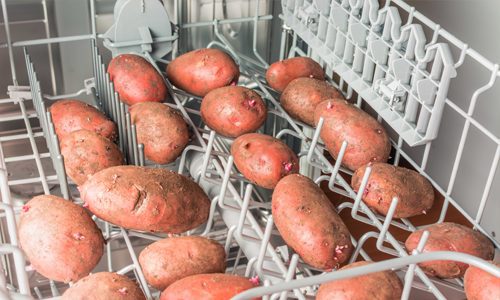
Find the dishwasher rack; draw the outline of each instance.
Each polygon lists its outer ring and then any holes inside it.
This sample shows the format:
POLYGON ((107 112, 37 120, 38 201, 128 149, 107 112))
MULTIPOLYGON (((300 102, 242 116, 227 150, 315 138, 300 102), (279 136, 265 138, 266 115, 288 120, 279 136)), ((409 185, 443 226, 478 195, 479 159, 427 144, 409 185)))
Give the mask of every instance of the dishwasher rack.
MULTIPOLYGON (((423 236, 418 248, 410 256, 391 232, 390 225, 409 232, 417 229, 409 219, 393 220, 392 216, 399 200, 394 198, 387 217, 375 214, 360 200, 370 173, 368 168, 358 192, 354 192, 344 177, 350 173, 340 166, 347 143, 343 145, 336 162, 332 163, 324 154, 324 147, 319 139, 322 119, 315 129, 292 119, 279 104, 276 93, 267 86, 263 74, 269 65, 255 47, 258 22, 266 22, 279 16, 258 15, 258 6, 254 17, 194 23, 181 23, 181 5, 177 0, 175 13, 179 28, 212 27, 216 38, 206 47, 217 47, 228 51, 239 64, 242 76, 240 83, 255 89, 268 104, 269 114, 264 131, 278 138, 300 144, 301 171, 307 172, 319 184, 326 185, 331 191, 350 198, 336 207, 339 212, 347 210, 354 219, 372 227, 360 239, 351 238, 356 248, 350 262, 355 261, 360 256, 366 260, 372 260, 363 247, 368 240, 375 239, 378 250, 395 258, 349 270, 323 273, 304 264, 295 253, 290 256, 273 225, 268 195, 245 180, 233 166, 233 159, 228 150, 228 141, 202 125, 199 116, 200 98, 174 88, 166 79, 167 87, 173 103, 166 104, 180 111, 192 129, 195 137, 176 163, 166 166, 155 166, 144 159, 143 146, 137 143, 134 127, 131 123, 127 105, 119 101, 119 96, 114 90, 101 55, 96 45, 99 38, 93 20, 91 33, 87 35, 18 42, 8 41, 8 48, 23 47, 30 86, 9 86, 10 99, 0 99, 0 105, 18 105, 19 115, 0 117, 0 123, 20 119, 26 124, 26 131, 0 137, 0 143, 26 139, 34 153, 20 156, 6 156, 0 151, 0 180, 2 196, 1 215, 8 233, 2 228, 2 244, 0 248, 4 261, 0 267, 7 269, 8 278, 2 277, 5 271, 0 272, 0 296, 25 299, 33 292, 40 298, 59 295, 65 287, 50 281, 43 282, 50 288, 48 295, 40 286, 30 290, 28 275, 34 276, 18 246, 15 220, 23 202, 11 196, 10 187, 25 184, 41 184, 44 193, 55 193, 81 204, 77 191, 67 179, 64 169, 64 162, 47 108, 51 101, 82 95, 90 95, 98 107, 117 123, 119 131, 119 145, 129 164, 166 167, 191 176, 202 186, 212 200, 209 221, 200 228, 188 233, 209 236, 223 242, 232 262, 228 271, 241 273, 247 276, 258 276, 263 286, 243 293, 235 298, 244 299, 259 296, 282 299, 289 297, 304 299, 313 297, 319 283, 387 269, 397 269, 404 278, 404 300, 416 289, 431 293, 439 299, 446 299, 441 290, 443 286, 461 290, 461 280, 447 281, 428 278, 415 263, 437 259, 451 259, 465 262, 500 276, 499 269, 475 257, 453 252, 419 253, 425 244, 427 235, 423 236), (72 94, 48 96, 43 93, 29 50, 30 46, 87 40, 92 56, 92 77, 84 82, 82 89, 72 94), (220 24, 253 22, 253 58, 238 52, 219 30, 220 24), (7 171, 15 173, 7 164, 34 159, 39 177, 9 180, 7 171), (31 102, 35 110, 30 112, 26 104, 31 102), (39 120, 39 128, 31 123, 39 120), (50 159, 49 167, 44 161, 50 159)), ((475 218, 466 213, 452 198, 453 178, 447 190, 426 174, 426 166, 432 138, 425 141, 426 153, 420 164, 403 150, 404 137, 400 135, 392 143, 395 150, 394 164, 399 164, 403 158, 431 181, 436 189, 446 197, 438 222, 444 221, 449 203, 462 213, 475 228, 492 238, 479 224, 497 168, 500 150, 499 139, 471 116, 479 94, 491 88, 499 75, 498 66, 493 64, 400 0, 387 1, 382 10, 395 8, 407 12, 434 30, 435 38, 429 43, 433 45, 439 36, 463 50, 458 61, 452 65, 456 70, 467 56, 492 72, 490 81, 475 92, 468 111, 463 111, 446 97, 442 103, 456 110, 465 118, 466 122, 453 171, 456 175, 468 130, 471 125, 485 133, 497 146, 486 186, 475 218)), ((368 102, 357 85, 341 74, 332 61, 326 60, 312 32, 320 34, 321 30, 310 25, 321 21, 312 21, 321 3, 341 8, 355 18, 362 5, 375 7, 375 1, 334 1, 282 1, 284 14, 280 16, 284 20, 280 57, 311 56, 323 64, 334 86, 338 87, 350 99, 356 97, 359 107, 368 102)), ((164 236, 119 228, 94 217, 103 231, 106 239, 106 269, 135 277, 148 297, 158 296, 158 292, 148 287, 138 263, 132 240, 138 239, 147 244, 164 236), (112 241, 124 242, 130 261, 119 269, 113 259, 112 241)), ((143 54, 163 75, 167 61, 144 52, 143 54)), ((95 17, 95 2, 90 0, 91 16, 95 17)), ((174 34, 170 40, 182 39, 182 35, 174 34)), ((6 16, 7 4, 2 0, 2 8, 6 16)), ((351 65, 346 56, 336 59, 345 59, 346 65, 351 65)), ((345 33, 344 38, 348 40, 352 36, 345 33)), ((499 243, 492 239, 498 249, 499 243)), ((379 121, 385 119, 379 114, 379 121)))

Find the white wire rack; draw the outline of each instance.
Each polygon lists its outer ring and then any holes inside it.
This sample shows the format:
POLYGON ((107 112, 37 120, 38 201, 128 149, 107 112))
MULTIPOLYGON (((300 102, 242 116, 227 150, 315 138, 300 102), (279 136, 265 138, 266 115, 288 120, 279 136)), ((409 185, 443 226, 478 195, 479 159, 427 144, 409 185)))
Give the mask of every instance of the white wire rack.
MULTIPOLYGON (((0 178, 2 201, 0 209, 3 222, 1 252, 3 260, 0 281, 0 296, 16 299, 57 297, 66 286, 42 278, 39 285, 30 287, 30 278, 37 275, 28 267, 17 242, 16 217, 22 203, 11 195, 11 187, 27 184, 41 185, 44 193, 56 193, 80 203, 78 194, 65 175, 64 162, 47 108, 51 101, 86 94, 94 97, 96 105, 118 124, 120 149, 125 153, 129 164, 171 168, 192 176, 205 190, 212 200, 208 223, 189 233, 212 237, 225 244, 230 260, 228 272, 237 272, 249 276, 259 276, 263 286, 240 294, 236 299, 247 299, 257 296, 274 299, 296 298, 303 299, 313 297, 320 283, 388 269, 397 269, 404 280, 403 299, 408 299, 413 291, 419 290, 444 300, 443 286, 462 291, 462 280, 446 281, 428 277, 418 266, 419 262, 440 259, 463 261, 500 276, 499 269, 473 256, 452 252, 421 253, 428 236, 424 234, 418 248, 410 255, 391 231, 395 227, 411 233, 418 228, 409 219, 392 219, 398 200, 394 198, 387 216, 376 215, 360 200, 371 172, 368 167, 358 193, 354 192, 344 177, 351 172, 341 167, 342 158, 347 145, 345 141, 335 164, 326 157, 319 136, 322 126, 322 119, 315 129, 292 119, 277 102, 277 94, 268 87, 263 74, 269 64, 257 50, 258 23, 281 17, 283 22, 280 57, 310 56, 322 63, 334 85, 344 92, 348 99, 355 98, 359 107, 374 107, 378 118, 396 131, 394 164, 398 165, 403 158, 428 179, 445 198, 438 222, 445 219, 450 204, 464 215, 475 228, 493 238, 480 224, 498 164, 500 149, 499 138, 472 117, 478 96, 492 87, 499 74, 498 67, 400 0, 389 1, 380 9, 377 1, 282 1, 284 15, 279 16, 259 15, 259 4, 253 17, 192 23, 182 23, 182 5, 176 0, 174 13, 179 27, 184 32, 200 27, 212 27, 215 38, 207 47, 219 47, 230 53, 240 66, 242 76, 240 83, 256 90, 266 100, 269 110, 268 121, 263 131, 278 138, 300 144, 301 169, 313 169, 315 183, 326 185, 332 191, 347 198, 337 206, 338 212, 349 211, 352 218, 370 226, 360 238, 351 238, 356 248, 350 262, 359 258, 373 260, 366 251, 367 240, 376 240, 376 249, 394 258, 365 266, 343 271, 321 272, 303 263, 296 254, 290 256, 273 223, 268 195, 248 182, 234 167, 227 140, 202 125, 199 116, 200 98, 176 89, 165 80, 172 102, 166 104, 180 111, 193 131, 194 138, 176 163, 166 166, 153 165, 144 159, 143 146, 138 144, 127 106, 119 100, 96 44, 98 39, 95 22, 95 2, 90 0, 91 29, 89 34, 14 42, 8 33, 7 45, 11 54, 16 47, 23 47, 30 86, 19 86, 13 73, 14 85, 9 88, 10 99, 0 99, 0 105, 18 105, 19 113, 14 116, 0 116, 0 124, 17 119, 25 121, 26 131, 0 135, 0 178), (49 96, 43 93, 29 50, 30 46, 87 41, 92 55, 92 76, 83 83, 82 89, 72 94, 49 96), (497 146, 478 209, 474 215, 468 213, 451 197, 466 138, 471 127, 478 129, 497 146), (432 140, 436 139, 442 110, 447 105, 464 118, 465 123, 448 186, 442 186, 426 172, 432 140), (463 110, 447 97, 447 84, 467 57, 491 72, 490 82, 474 91, 468 111, 463 110), (238 52, 220 31, 220 24, 253 23, 253 58, 238 52), (28 178, 9 179, 7 169, 15 174, 8 164, 23 161, 34 161, 39 175, 28 178), (18 156, 3 155, 2 143, 21 141, 31 148, 33 154, 18 156), (426 144, 423 158, 418 163, 404 149, 403 144, 426 144), (410 25, 416 21, 435 32, 427 44, 422 38, 423 32, 410 25), (389 29, 397 25, 398 12, 405 12, 409 15, 407 23, 399 32, 389 29), (453 63, 451 54, 446 49, 450 44, 461 49, 459 60, 453 63), (370 45, 378 41, 383 44, 377 51, 387 52, 385 61, 381 61, 370 45), (437 87, 431 96, 422 92, 418 80, 437 87), (393 67, 396 59, 412 66, 407 74, 393 67), (439 72, 427 67, 427 63, 436 60, 442 62, 439 72), (351 29, 366 33, 368 43, 364 43, 351 29), (26 102, 33 104, 34 112, 26 109, 26 102), (42 161, 48 159, 52 160, 48 169, 42 161), (40 126, 32 125, 31 119, 38 119, 40 126), (418 51, 433 52, 428 57, 418 51), (411 47, 421 49, 409 54, 411 47), (407 30, 413 34, 401 34, 407 30)), ((159 293, 147 285, 138 262, 136 243, 144 245, 165 237, 119 228, 94 217, 102 229, 107 242, 104 269, 135 277, 148 298, 156 297, 159 293), (127 255, 126 262, 117 262, 116 247, 120 242, 127 255)), ((143 52, 144 56, 164 75, 166 61, 143 52)), ((6 1, 1 1, 7 33, 9 29, 6 1)), ((499 243, 492 239, 498 249, 499 243)))

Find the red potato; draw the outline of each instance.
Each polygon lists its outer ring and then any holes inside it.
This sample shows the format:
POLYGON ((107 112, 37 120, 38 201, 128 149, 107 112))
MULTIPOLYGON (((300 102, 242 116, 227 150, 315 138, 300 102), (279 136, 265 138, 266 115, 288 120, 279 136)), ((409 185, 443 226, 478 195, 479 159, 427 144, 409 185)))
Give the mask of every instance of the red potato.
POLYGON ((140 254, 139 261, 145 277, 149 284, 159 290, 163 290, 173 283, 183 278, 193 275, 211 273, 223 273, 226 268, 226 256, 224 247, 216 241, 198 236, 184 236, 164 239, 156 242, 146 247, 140 254))
MULTIPOLYGON (((401 299, 403 286, 395 272, 388 270, 389 271, 378 272, 356 277, 329 282, 321 285, 316 296, 316 300, 363 300, 367 299, 380 300, 397 300, 401 299)), ((340 269, 341 270, 349 269, 370 264, 369 262, 363 261, 350 264, 340 269)))
POLYGON ((74 282, 87 275, 96 266, 103 254, 104 241, 101 231, 83 208, 67 200, 51 195, 34 196, 23 208, 18 226, 20 246, 36 271, 50 279, 65 282, 74 282))
POLYGON ((167 99, 167 89, 162 76, 148 61, 139 55, 131 54, 122 54, 113 58, 110 62, 108 68, 108 72, 110 76, 110 80, 113 82, 115 91, 119 94, 120 100, 130 106, 142 102, 162 102, 167 99))
POLYGON ((294 174, 285 177, 279 181, 274 190, 272 197, 272 214, 277 228, 284 240, 305 262, 314 267, 325 270, 330 270, 349 259, 353 248, 348 229, 336 212, 334 207, 321 189, 309 178, 298 174, 294 174))
MULTIPOLYGON (((476 256, 485 260, 491 260, 494 255, 494 247, 491 241, 486 237, 480 233, 462 225, 448 222, 438 224, 434 224, 414 232, 406 239, 405 246, 410 254, 416 248, 422 235, 425 230, 429 231, 430 235, 422 252, 445 251, 453 251, 465 253, 476 256)), ((469 265, 458 261, 441 260, 439 261, 431 261, 418 264, 427 274, 441 278, 455 278, 463 276, 469 265)))
MULTIPOLYGON (((253 283, 247 278, 235 275, 223 274, 200 274, 196 275, 190 276, 175 282, 162 292, 160 300, 184 300, 188 299, 197 300, 229 300, 234 296, 244 291, 255 287, 253 283)), ((253 298, 257 300, 261 298, 253 298)))
POLYGON ((330 99, 344 99, 343 95, 335 88, 325 81, 307 77, 302 77, 293 80, 288 84, 281 95, 280 100, 283 107, 292 117, 301 121, 311 126, 315 126, 314 119, 314 112, 317 105, 321 102, 330 99))
POLYGON ((182 152, 189 142, 189 133, 188 126, 179 112, 161 103, 147 102, 134 104, 130 109, 131 119, 132 123, 136 125, 137 141, 144 145, 144 154, 147 159, 159 164, 166 164, 175 161, 182 152))
POLYGON ((102 219, 124 228, 144 231, 174 233, 181 233, 195 228, 204 223, 208 219, 210 204, 210 200, 198 184, 184 176, 166 169, 140 167, 134 166, 118 166, 105 169, 95 174, 80 187, 81 198, 88 205, 88 209, 97 216, 102 219))
POLYGON ((146 299, 142 291, 137 284, 126 276, 108 272, 102 272, 98 273, 92 274, 81 279, 63 293, 61 300, 84 300, 88 299, 95 300, 144 300, 146 299))
POLYGON ((90 177, 97 172, 112 166, 122 165, 124 161, 123 155, 117 145, 105 138, 87 130, 78 130, 67 135, 61 142, 61 154, 63 155, 65 168, 67 174, 77 185, 81 185, 90 177))
POLYGON ((83 129, 95 132, 100 135, 108 139, 113 140, 117 139, 117 128, 115 123, 110 120, 96 108, 79 100, 60 100, 52 104, 49 109, 56 133, 60 141, 68 134, 74 131, 83 129))
POLYGON ((324 123, 321 131, 320 136, 330 154, 336 159, 341 148, 343 141, 347 141, 347 147, 341 164, 352 170, 355 170, 371 162, 385 162, 388 160, 391 148, 389 137, 382 125, 368 114, 360 109, 344 100, 333 99, 324 101, 317 105, 314 115, 315 125, 319 122, 320 117, 324 117, 324 123))
POLYGON ((270 87, 281 93, 291 81, 297 78, 304 77, 315 78, 321 80, 325 79, 324 71, 319 63, 308 57, 295 57, 273 63, 266 72, 266 79, 270 87))
POLYGON ((203 98, 200 111, 202 118, 206 125, 220 134, 227 137, 236 137, 246 133, 254 132, 265 122, 267 114, 267 109, 262 99, 259 94, 252 90, 241 86, 230 86, 228 87, 222 87, 211 91, 203 98))
POLYGON ((405 218, 414 216, 424 214, 431 208, 434 202, 434 191, 430 182, 424 177, 417 172, 409 169, 395 166, 385 163, 372 163, 357 169, 352 178, 351 185, 356 192, 359 188, 367 167, 371 166, 371 173, 363 194, 362 199, 367 205, 382 215, 386 216, 392 201, 393 197, 398 197, 399 201, 394 216, 396 218, 405 218))
POLYGON ((176 87, 198 96, 204 96, 212 90, 225 86, 237 84, 240 73, 237 65, 231 57, 223 51, 216 49, 205 48, 207 49, 200 49, 189 52, 182 55, 173 60, 167 67, 167 77, 176 87))
MULTIPOLYGON (((497 277, 479 268, 471 266, 465 271, 464 280, 465 292, 468 300, 487 300, 500 299, 500 277, 497 277)), ((499 268, 500 268, 500 263, 496 262, 491 263, 499 268)))
POLYGON ((267 135, 255 133, 249 133, 238 137, 233 143, 231 147, 231 153, 234 158, 234 163, 240 172, 250 181, 262 187, 270 189, 275 187, 279 180, 289 174, 298 173, 299 169, 299 163, 298 158, 294 152, 284 143, 277 139, 267 135))

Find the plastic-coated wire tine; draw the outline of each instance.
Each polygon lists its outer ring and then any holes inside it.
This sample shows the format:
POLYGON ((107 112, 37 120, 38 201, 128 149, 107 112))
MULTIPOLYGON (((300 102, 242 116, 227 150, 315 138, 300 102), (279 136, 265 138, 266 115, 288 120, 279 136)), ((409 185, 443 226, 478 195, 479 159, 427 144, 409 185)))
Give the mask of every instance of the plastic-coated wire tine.
POLYGON ((356 218, 360 203, 364 192, 368 182, 370 174, 371 174, 371 166, 367 166, 358 191, 356 195, 354 203, 351 212, 351 217, 356 218))
POLYGON ((392 201, 385 219, 381 230, 379 235, 377 239, 376 245, 377 249, 378 249, 385 252, 394 252, 394 256, 398 253, 393 251, 393 250, 383 246, 383 244, 386 239, 386 235, 393 219, 393 216, 397 208, 397 207, 399 200, 397 197, 392 197, 392 201))
MULTIPOLYGON (((416 264, 410 264, 404 278, 404 285, 401 299, 405 300, 409 299, 410 294, 415 272, 416 264)), ((412 251, 412 255, 417 255, 422 252, 428 239, 429 235, 429 231, 424 231, 421 237, 417 246, 417 248, 412 251)))
POLYGON ((228 231, 228 232, 225 244, 225 249, 226 257, 228 257, 230 248, 233 238, 235 230, 236 230, 236 226, 231 226, 228 231))
POLYGON ((53 280, 49 280, 49 283, 51 291, 53 297, 57 297, 60 296, 60 293, 54 281, 53 280))
POLYGON ((139 163, 138 154, 137 140, 136 127, 134 124, 132 125, 131 126, 132 139, 133 157, 133 162, 136 167, 139 163))
POLYGON ((324 123, 324 119, 325 118, 321 117, 320 118, 317 125, 315 130, 313 136, 311 143, 310 143, 307 155, 307 162, 310 163, 311 163, 313 154, 314 154, 314 150, 316 146, 319 139, 320 134, 324 123))
POLYGON ((332 190, 335 188, 334 183, 335 185, 335 180, 337 177, 338 172, 341 166, 341 163, 345 154, 348 145, 347 141, 343 140, 340 150, 331 173, 328 186, 332 190))
MULTIPOLYGON (((440 217, 437 223, 441 223, 444 221, 449 203, 449 197, 453 190, 455 182, 465 145, 465 141, 467 137, 471 122, 469 118, 467 118, 464 125, 457 152, 453 166, 444 201, 440 217)), ((499 67, 498 63, 493 67, 493 71, 488 82, 484 85, 479 88, 473 93, 467 114, 470 118, 473 115, 478 98, 481 94, 490 89, 494 84, 496 80, 499 67)))
POLYGON ((56 173, 59 180, 62 195, 64 199, 68 200, 70 199, 70 195, 65 167, 64 159, 60 151, 59 141, 55 131, 54 125, 51 120, 51 115, 49 111, 47 111, 46 114, 49 127, 49 139, 53 146, 55 157, 53 155, 53 162, 56 173))
POLYGON ((200 235, 202 236, 206 236, 210 231, 212 229, 214 216, 215 214, 215 210, 217 206, 219 196, 215 196, 211 201, 210 209, 209 214, 208 220, 207 220, 205 229, 204 230, 200 235))
POLYGON ((497 146, 493 161, 490 170, 486 184, 483 193, 478 209, 475 219, 478 224, 481 220, 486 204, 488 197, 499 162, 500 156, 500 144, 497 146))
MULTIPOLYGON (((297 254, 293 254, 290 261, 289 267, 286 274, 285 278, 285 282, 288 282, 292 280, 295 275, 296 267, 297 269, 297 264, 299 259, 299 255, 297 254)), ((280 296, 280 300, 285 300, 287 297, 287 291, 283 291, 280 296)))
POLYGON ((187 157, 187 153, 190 151, 197 151, 203 153, 204 151, 204 149, 202 147, 194 145, 187 145, 189 146, 185 147, 180 157, 181 157, 179 163, 178 172, 179 174, 183 174, 186 164, 187 157))
POLYGON ((269 245, 269 241, 271 236, 274 223, 273 217, 271 214, 268 218, 263 238, 261 244, 260 249, 255 268, 257 274, 261 274, 265 255, 267 250, 267 248, 269 245))
POLYGON ((223 209, 227 209, 228 207, 229 206, 225 205, 224 200, 229 182, 229 180, 234 160, 233 156, 232 155, 228 158, 223 178, 219 195, 218 200, 219 207, 223 209))
MULTIPOLYGON (((271 284, 270 280, 266 279, 265 279, 263 283, 264 288, 265 287, 269 287, 271 284)), ((268 300, 270 299, 268 295, 264 295, 262 298, 262 300, 268 300)))
POLYGON ((252 257, 252 258, 248 260, 245 272, 245 277, 250 277, 252 275, 252 271, 254 268, 254 264, 256 263, 257 259, 256 257, 252 257))
POLYGON ((126 120, 126 125, 127 129, 126 133, 127 143, 126 142, 127 147, 126 156, 129 164, 133 162, 133 142, 132 138, 131 121, 130 113, 128 111, 125 116, 126 120))
POLYGON ((249 205, 253 189, 253 185, 249 183, 246 187, 243 199, 243 204, 242 204, 240 216, 237 228, 237 235, 242 237, 243 235, 242 234, 243 228, 248 210, 249 205))
POLYGON ((149 289, 141 268, 134 250, 131 242, 128 236, 126 231, 122 228, 120 228, 122 234, 128 250, 133 263, 135 268, 133 269, 137 272, 137 276, 141 284, 142 288, 145 293, 147 298, 149 299, 153 298, 149 289))
MULTIPOLYGON (((363 252, 362 248, 366 241, 370 238, 377 238, 377 233, 372 231, 371 231, 364 233, 357 241, 357 243, 353 252, 349 260, 349 264, 350 264, 356 261, 357 258, 360 253, 363 252)), ((364 256, 365 260, 371 261, 371 257, 370 259, 366 259, 364 256)))
POLYGON ((116 122, 118 127, 119 141, 119 147, 123 153, 125 147, 125 143, 126 141, 124 137, 125 137, 126 126, 125 121, 125 115, 124 115, 126 111, 125 108, 125 104, 119 100, 119 96, 117 92, 114 92, 113 95, 114 98, 117 103, 117 106, 118 114, 116 122))
POLYGON ((140 143, 142 144, 138 144, 138 150, 139 162, 139 166, 145 166, 145 159, 144 148, 144 144, 140 143))
MULTIPOLYGON (((108 272, 113 272, 113 267, 111 249, 111 242, 109 241, 107 241, 106 246, 106 252, 108 272)), ((110 224, 107 222, 105 222, 105 230, 106 238, 107 240, 110 236, 110 224)))
POLYGON ((207 145, 203 159, 202 167, 201 172, 201 177, 204 178, 206 177, 206 173, 208 165, 210 161, 211 154, 215 137, 215 131, 211 130, 210 133, 207 145))
POLYGON ((132 271, 135 271, 135 266, 133 264, 129 264, 131 265, 128 265, 117 271, 116 272, 117 274, 124 275, 132 271))

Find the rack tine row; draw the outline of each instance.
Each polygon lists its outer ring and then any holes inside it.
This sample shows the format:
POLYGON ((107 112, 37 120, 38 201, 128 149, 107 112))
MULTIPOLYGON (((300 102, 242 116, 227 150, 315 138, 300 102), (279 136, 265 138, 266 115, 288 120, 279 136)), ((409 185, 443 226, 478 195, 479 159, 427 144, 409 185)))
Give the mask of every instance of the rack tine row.
MULTIPOLYGON (((37 113, 49 151, 59 182, 62 194, 65 199, 69 199, 70 197, 68 184, 64 166, 64 161, 60 152, 59 143, 51 118, 50 113, 47 108, 46 101, 44 100, 39 81, 29 54, 28 53, 26 48, 24 48, 24 52, 30 85, 33 104, 37 113)), ((48 189, 44 192, 48 193, 48 189)))

